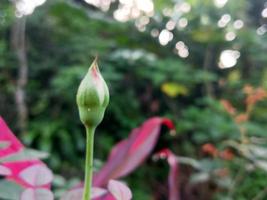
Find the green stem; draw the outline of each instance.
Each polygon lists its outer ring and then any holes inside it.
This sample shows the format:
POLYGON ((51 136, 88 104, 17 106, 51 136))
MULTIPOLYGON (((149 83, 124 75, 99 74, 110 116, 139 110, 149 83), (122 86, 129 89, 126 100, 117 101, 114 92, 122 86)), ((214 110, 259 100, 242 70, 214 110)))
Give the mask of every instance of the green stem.
POLYGON ((83 200, 91 200, 91 194, 92 182, 93 168, 93 164, 94 140, 94 136, 95 128, 90 127, 86 127, 86 152, 85 171, 85 179, 83 196, 83 200))

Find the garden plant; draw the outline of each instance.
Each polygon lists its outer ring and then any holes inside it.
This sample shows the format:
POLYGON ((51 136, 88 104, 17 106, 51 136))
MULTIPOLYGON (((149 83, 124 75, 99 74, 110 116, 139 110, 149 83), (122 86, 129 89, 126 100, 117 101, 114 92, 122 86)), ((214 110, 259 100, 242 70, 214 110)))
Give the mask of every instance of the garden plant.
POLYGON ((0 2, 0 200, 207 200, 267 200, 266 176, 267 172, 267 55, 267 0, 7 0, 0 2))

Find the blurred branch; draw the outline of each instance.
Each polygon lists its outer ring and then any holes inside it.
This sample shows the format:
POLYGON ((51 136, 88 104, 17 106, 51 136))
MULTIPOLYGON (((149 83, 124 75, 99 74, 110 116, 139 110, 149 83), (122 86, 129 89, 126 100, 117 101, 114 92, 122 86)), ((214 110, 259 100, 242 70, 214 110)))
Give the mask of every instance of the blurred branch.
POLYGON ((25 41, 26 18, 27 17, 20 17, 22 18, 17 18, 12 28, 12 34, 11 38, 12 46, 16 54, 18 63, 18 73, 16 82, 15 99, 18 115, 18 126, 22 134, 26 132, 27 125, 28 111, 25 98, 25 89, 28 79, 28 65, 26 52, 25 41))
POLYGON ((252 68, 254 67, 254 63, 252 61, 248 52, 247 51, 243 51, 242 54, 243 58, 242 60, 243 68, 242 66, 243 71, 242 69, 244 79, 249 79, 251 76, 252 68))
MULTIPOLYGON (((207 72, 209 72, 210 68, 212 64, 212 59, 213 55, 212 51, 212 46, 209 44, 207 47, 205 54, 203 66, 203 70, 207 72)), ((207 96, 213 98, 214 96, 214 90, 212 85, 213 84, 208 81, 205 81, 205 92, 207 96)))

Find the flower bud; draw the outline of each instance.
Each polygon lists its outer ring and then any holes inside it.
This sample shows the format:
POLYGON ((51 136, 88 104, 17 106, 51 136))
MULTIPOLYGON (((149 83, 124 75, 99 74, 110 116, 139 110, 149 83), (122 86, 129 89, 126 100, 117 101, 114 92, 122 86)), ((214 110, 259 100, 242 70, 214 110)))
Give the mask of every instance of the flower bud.
POLYGON ((102 121, 104 114, 106 108, 109 102, 109 91, 107 86, 99 70, 97 63, 97 57, 91 65, 86 75, 83 80, 82 80, 78 89, 76 99, 79 111, 80 118, 83 124, 87 127, 89 127, 96 128, 98 124, 102 121))

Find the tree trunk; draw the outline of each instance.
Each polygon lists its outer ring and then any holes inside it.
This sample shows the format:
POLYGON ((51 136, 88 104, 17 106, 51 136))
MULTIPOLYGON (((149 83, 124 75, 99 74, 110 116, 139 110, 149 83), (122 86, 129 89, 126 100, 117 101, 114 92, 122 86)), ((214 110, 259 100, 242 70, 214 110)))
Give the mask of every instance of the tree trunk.
POLYGON ((19 130, 22 134, 26 132, 27 128, 28 111, 26 103, 26 98, 25 89, 28 79, 28 67, 26 51, 25 42, 26 17, 21 17, 23 18, 17 18, 12 28, 12 46, 15 52, 17 57, 18 69, 16 84, 15 97, 15 101, 17 109, 18 125, 19 130))

